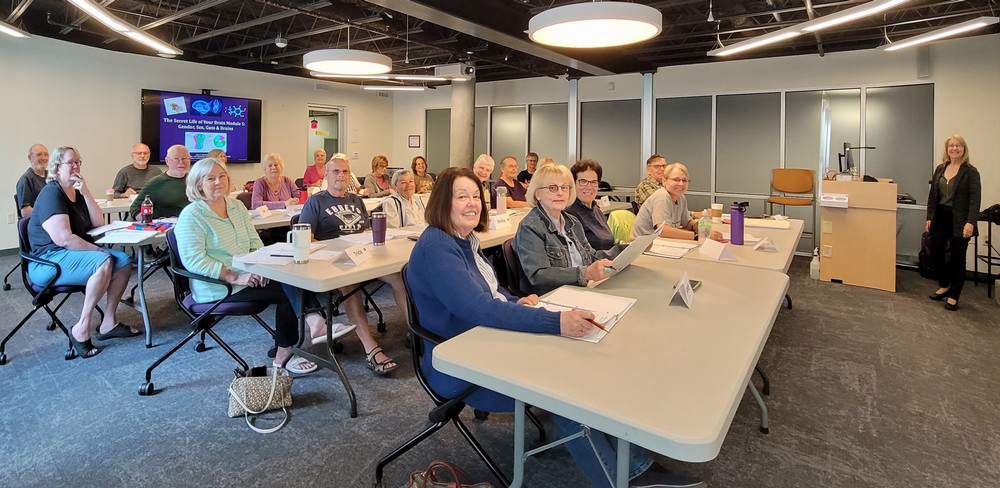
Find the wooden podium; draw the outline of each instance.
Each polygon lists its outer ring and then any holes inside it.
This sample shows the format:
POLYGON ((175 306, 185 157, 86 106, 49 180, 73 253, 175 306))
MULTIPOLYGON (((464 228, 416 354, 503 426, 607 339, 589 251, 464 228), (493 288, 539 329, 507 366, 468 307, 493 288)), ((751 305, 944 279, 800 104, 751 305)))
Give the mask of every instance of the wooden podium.
POLYGON ((887 182, 837 181, 822 181, 822 195, 839 194, 847 195, 847 208, 832 206, 839 203, 820 201, 821 211, 820 280, 829 281, 890 291, 895 292, 897 184, 887 182))

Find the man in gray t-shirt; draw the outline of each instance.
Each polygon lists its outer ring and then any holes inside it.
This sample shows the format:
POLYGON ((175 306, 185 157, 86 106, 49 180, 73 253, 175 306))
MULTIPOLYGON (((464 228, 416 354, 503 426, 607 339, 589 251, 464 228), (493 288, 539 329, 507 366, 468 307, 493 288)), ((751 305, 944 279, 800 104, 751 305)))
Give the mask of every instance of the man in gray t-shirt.
POLYGON ((119 171, 113 183, 114 195, 115 198, 127 197, 138 193, 147 182, 154 177, 162 173, 162 169, 155 167, 150 167, 148 163, 150 156, 150 148, 144 144, 140 143, 133 146, 131 154, 132 163, 119 171))
POLYGON ((44 145, 38 144, 34 144, 29 150, 28 158, 30 167, 19 179, 16 184, 15 192, 17 203, 21 217, 30 217, 33 209, 36 197, 46 183, 46 177, 49 158, 48 150, 44 145))
POLYGON ((694 239, 695 232, 691 229, 692 220, 688 210, 686 198, 683 194, 679 196, 676 203, 666 189, 660 188, 647 198, 636 217, 632 229, 631 235, 633 239, 642 235, 647 235, 653 231, 655 225, 661 222, 667 222, 661 234, 662 237, 694 239), (669 231, 671 235, 664 235, 669 231), (681 230, 683 234, 675 231, 681 230))

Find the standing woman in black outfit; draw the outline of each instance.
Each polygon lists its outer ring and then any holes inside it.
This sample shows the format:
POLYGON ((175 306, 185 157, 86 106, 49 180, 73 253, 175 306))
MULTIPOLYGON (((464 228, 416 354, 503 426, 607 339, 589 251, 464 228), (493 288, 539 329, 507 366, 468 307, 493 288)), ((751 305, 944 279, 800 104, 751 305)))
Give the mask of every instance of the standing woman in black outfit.
POLYGON ((927 206, 927 231, 931 233, 931 252, 934 268, 938 275, 939 289, 929 297, 936 302, 946 298, 945 309, 952 311, 958 310, 958 301, 964 283, 967 249, 970 238, 978 233, 976 226, 980 210, 981 184, 979 171, 969 163, 968 148, 965 139, 957 134, 946 139, 942 163, 936 168, 931 182, 927 206), (946 248, 951 261, 946 265, 946 248))

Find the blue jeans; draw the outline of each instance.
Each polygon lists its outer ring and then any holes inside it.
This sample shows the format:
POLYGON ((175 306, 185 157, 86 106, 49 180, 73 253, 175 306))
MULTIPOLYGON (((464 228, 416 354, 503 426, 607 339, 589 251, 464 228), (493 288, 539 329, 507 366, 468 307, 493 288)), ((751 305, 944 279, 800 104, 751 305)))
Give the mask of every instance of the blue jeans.
MULTIPOLYGON (((594 487, 611 486, 605 471, 611 476, 611 481, 616 480, 617 472, 617 438, 596 430, 590 429, 590 443, 585 436, 578 438, 564 444, 576 461, 587 478, 594 487)), ((653 464, 653 458, 649 451, 641 447, 632 445, 629 450, 629 479, 633 479, 646 471, 653 464)), ((580 423, 554 414, 550 414, 559 436, 564 437, 574 434, 582 428, 580 423)))

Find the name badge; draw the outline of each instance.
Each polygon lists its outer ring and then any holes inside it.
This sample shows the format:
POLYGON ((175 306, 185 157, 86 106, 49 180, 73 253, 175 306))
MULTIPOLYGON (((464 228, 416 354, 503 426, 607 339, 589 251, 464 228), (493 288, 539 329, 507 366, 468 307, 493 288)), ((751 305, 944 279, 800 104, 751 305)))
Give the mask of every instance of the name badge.
POLYGON ((254 209, 252 217, 269 218, 272 214, 270 210, 266 205, 262 205, 254 209))
POLYGON ((691 308, 693 302, 694 292, 692 284, 686 271, 685 271, 680 281, 675 285, 674 292, 668 303, 682 302, 685 307, 691 308))
POLYGON ((509 213, 505 213, 503 214, 490 214, 490 220, 489 229, 492 230, 511 228, 511 221, 509 213))
POLYGON ((371 256, 370 247, 364 244, 358 244, 346 249, 345 252, 352 264, 358 265, 368 260, 371 256))

